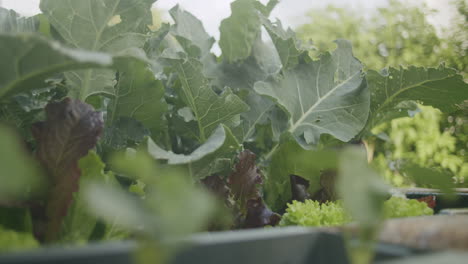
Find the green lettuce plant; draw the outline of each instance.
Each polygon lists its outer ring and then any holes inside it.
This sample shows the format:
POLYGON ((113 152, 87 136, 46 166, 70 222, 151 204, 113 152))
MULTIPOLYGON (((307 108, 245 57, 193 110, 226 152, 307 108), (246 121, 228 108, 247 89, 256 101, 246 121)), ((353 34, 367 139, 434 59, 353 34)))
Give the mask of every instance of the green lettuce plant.
MULTIPOLYGON (((292 225, 307 226, 341 226, 353 221, 353 219, 343 206, 342 201, 328 202, 320 204, 318 201, 306 200, 304 202, 294 201, 288 204, 288 207, 280 222, 280 226, 288 226, 292 225)), ((387 219, 394 218, 431 215, 435 212, 424 202, 413 199, 408 199, 394 196, 387 200, 383 204, 383 217, 387 219)))
POLYGON ((294 201, 288 205, 286 212, 283 216, 279 226, 297 225, 304 226, 341 226, 351 221, 350 217, 345 211, 341 202, 328 202, 321 204, 317 201, 309 200, 302 202, 294 201))

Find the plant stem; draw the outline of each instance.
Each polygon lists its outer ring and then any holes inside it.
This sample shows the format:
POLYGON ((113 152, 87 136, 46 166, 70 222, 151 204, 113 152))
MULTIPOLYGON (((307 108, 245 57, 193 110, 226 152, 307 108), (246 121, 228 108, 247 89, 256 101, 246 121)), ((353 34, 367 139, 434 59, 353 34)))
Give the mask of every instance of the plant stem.
POLYGON ((279 143, 277 143, 265 157, 264 160, 266 161, 270 160, 273 155, 277 150, 279 146, 279 143))
POLYGON ((369 162, 370 164, 373 160, 375 151, 375 139, 373 138, 369 138, 367 139, 362 141, 366 149, 367 157, 368 164, 369 162))

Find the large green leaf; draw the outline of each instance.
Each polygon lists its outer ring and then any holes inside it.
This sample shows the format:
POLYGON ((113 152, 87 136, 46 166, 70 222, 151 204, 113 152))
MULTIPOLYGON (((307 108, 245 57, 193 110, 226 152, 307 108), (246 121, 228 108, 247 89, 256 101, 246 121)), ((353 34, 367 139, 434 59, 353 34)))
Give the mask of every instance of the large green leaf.
POLYGON ((220 27, 220 38, 219 45, 222 51, 223 57, 227 62, 237 62, 247 58, 251 54, 254 43, 260 33, 261 27, 261 22, 259 12, 256 8, 257 0, 237 0, 231 3, 231 16, 222 21, 220 27))
POLYGON ((241 132, 242 132, 240 137, 242 142, 247 141, 253 137, 255 133, 256 126, 260 124, 265 124, 268 120, 275 105, 273 101, 267 98, 260 96, 254 92, 250 92, 244 100, 250 107, 249 111, 241 114, 242 121, 241 128, 241 132))
MULTIPOLYGON (((122 52, 129 48, 142 47, 147 39, 148 25, 152 25, 152 16, 150 8, 155 0, 131 0, 127 1, 117 0, 84 0, 80 1, 64 0, 42 0, 40 6, 41 10, 48 18, 50 22, 67 44, 73 47, 87 50, 108 52, 114 54, 122 52), (116 25, 112 24, 113 20, 121 20, 116 25)), ((68 83, 71 87, 71 94, 76 97, 84 99, 93 94, 100 93, 115 95, 114 86, 115 72, 111 70, 88 70, 84 71, 74 71, 66 74, 68 83)))
POLYGON ((103 153, 112 152, 116 150, 120 150, 125 149, 129 147, 135 147, 139 144, 144 141, 146 137, 151 136, 151 132, 140 122, 133 118, 125 117, 120 117, 112 123, 112 125, 106 127, 103 138, 103 153))
POLYGON ((253 89, 255 82, 260 81, 264 81, 270 76, 278 74, 282 67, 280 59, 275 49, 272 45, 263 42, 259 35, 254 44, 251 56, 241 62, 232 64, 225 62, 219 64, 216 78, 214 83, 221 88, 227 86, 235 90, 240 90, 244 89, 249 90, 253 89))
POLYGON ((149 154, 154 158, 158 160, 165 160, 168 164, 175 165, 181 165, 186 166, 188 172, 194 179, 198 179, 206 177, 225 169, 227 164, 228 166, 234 154, 239 148, 241 146, 228 128, 224 126, 219 126, 207 140, 207 141, 195 150, 190 155, 176 154, 170 151, 166 151, 158 146, 150 139, 148 140, 147 149, 149 154))
POLYGON ((194 45, 199 49, 199 53, 201 57, 207 55, 210 51, 215 41, 205 30, 203 26, 201 21, 194 16, 188 12, 180 9, 178 5, 169 11, 170 15, 174 19, 175 23, 171 28, 171 32, 174 36, 183 38, 190 41, 192 45, 194 45))
POLYGON ((130 58, 118 64, 119 74, 118 82, 115 87, 115 96, 109 105, 107 122, 108 126, 112 126, 119 118, 126 117, 134 118, 140 122, 155 135, 164 127, 163 116, 167 109, 167 105, 164 99, 164 88, 162 82, 156 79, 148 64, 143 61, 130 58))
POLYGON ((176 87, 176 91, 185 104, 190 108, 198 125, 198 136, 200 142, 205 142, 208 136, 221 124, 231 128, 239 125, 240 121, 240 113, 247 111, 249 108, 244 102, 229 89, 227 89, 219 95, 214 92, 210 84, 208 79, 203 76, 203 66, 198 60, 190 58, 184 62, 180 60, 173 60, 172 63, 175 70, 177 71, 181 84, 176 87))
POLYGON ((272 23, 266 18, 262 16, 263 25, 267 31, 275 46, 278 54, 281 60, 283 67, 288 69, 294 67, 299 64, 302 59, 307 58, 307 51, 299 47, 299 43, 296 37, 294 32, 289 28, 285 31, 282 27, 281 22, 277 20, 276 24, 272 23))
POLYGON ((342 40, 337 41, 338 48, 332 54, 326 53, 317 61, 313 61, 307 64, 300 64, 290 70, 285 70, 278 80, 272 80, 268 82, 259 82, 255 84, 255 90, 260 94, 273 98, 290 116, 288 131, 305 147, 318 142, 321 134, 325 133, 330 134, 343 141, 349 141, 362 130, 367 120, 369 108, 369 92, 362 74, 362 65, 352 54, 350 42, 342 40))
POLYGON ((66 48, 57 43, 36 35, 31 35, 27 34, 21 35, 6 35, 0 34, 0 70, 0 98, 2 98, 34 89, 45 87, 44 79, 54 74, 69 70, 80 69, 94 67, 110 67, 113 61, 112 57, 106 54, 94 52, 90 52, 66 48))
POLYGON ((371 70, 367 74, 368 85, 371 92, 371 111, 368 123, 367 128, 371 129, 380 123, 384 122, 403 115, 407 115, 407 110, 412 110, 412 105, 406 101, 415 101, 438 108, 443 112, 449 113, 457 110, 457 105, 468 99, 468 84, 464 82, 462 76, 458 75, 456 71, 452 69, 441 66, 438 68, 426 68, 420 67, 398 68, 400 69, 391 68, 380 73, 371 70))
POLYGON ((201 21, 190 13, 181 9, 180 9, 178 5, 170 10, 170 14, 175 23, 171 28, 171 36, 174 36, 187 54, 191 57, 199 59, 204 66, 204 74, 207 76, 215 76, 216 66, 216 58, 210 51, 216 40, 206 32, 201 21))

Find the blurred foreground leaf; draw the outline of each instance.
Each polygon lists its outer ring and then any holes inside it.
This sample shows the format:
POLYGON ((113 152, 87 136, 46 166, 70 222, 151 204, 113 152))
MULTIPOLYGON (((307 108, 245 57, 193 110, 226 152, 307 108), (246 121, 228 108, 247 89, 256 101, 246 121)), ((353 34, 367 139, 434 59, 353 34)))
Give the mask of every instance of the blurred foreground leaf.
POLYGON ((359 226, 359 239, 357 244, 348 244, 348 250, 352 263, 357 264, 362 264, 371 263, 374 253, 374 244, 377 234, 379 226, 383 218, 383 204, 388 195, 388 188, 381 178, 368 166, 367 161, 366 154, 363 148, 348 147, 340 154, 339 175, 337 185, 337 189, 339 194, 343 200, 344 207, 357 222, 359 226))
POLYGON ((145 184, 143 198, 132 195, 120 188, 107 185, 97 182, 88 186, 86 192, 86 198, 92 212, 107 221, 112 221, 144 238, 160 241, 183 237, 191 233, 203 230, 207 227, 215 211, 215 202, 207 191, 193 185, 191 179, 178 170, 159 168, 151 157, 143 152, 128 151, 125 154, 121 153, 115 156, 111 162, 113 170, 128 177, 141 180, 145 184))
POLYGON ((25 146, 22 145, 19 139, 12 130, 0 124, 0 183, 0 203, 17 202, 24 201, 34 195, 38 194, 37 192, 41 190, 44 183, 45 183, 38 165, 31 156, 27 154, 25 146))

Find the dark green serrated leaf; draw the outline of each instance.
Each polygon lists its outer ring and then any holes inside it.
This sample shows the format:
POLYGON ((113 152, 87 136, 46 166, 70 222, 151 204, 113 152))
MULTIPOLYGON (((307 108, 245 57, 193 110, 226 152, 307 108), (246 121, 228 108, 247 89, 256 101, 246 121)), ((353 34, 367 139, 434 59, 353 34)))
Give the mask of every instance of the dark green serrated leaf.
POLYGON ((242 128, 241 142, 245 142, 249 140, 254 136, 256 127, 257 125, 266 123, 270 117, 271 112, 275 105, 273 101, 267 98, 259 96, 259 95, 251 91, 245 99, 245 101, 250 107, 249 111, 241 114, 241 118, 242 122, 241 126, 242 128))
POLYGON ((176 91, 185 104, 191 109, 198 125, 198 139, 200 143, 204 142, 219 125, 223 124, 231 128, 240 125, 240 114, 249 109, 247 105, 229 89, 227 89, 219 95, 214 92, 210 84, 208 79, 203 76, 203 66, 197 59, 189 59, 184 62, 177 60, 173 60, 172 65, 177 72, 180 80, 180 85, 176 86, 176 91))
POLYGON ((171 28, 171 35, 175 37, 186 53, 191 57, 199 59, 204 66, 204 74, 207 76, 214 76, 216 69, 216 58, 210 51, 216 40, 208 34, 203 27, 202 22, 190 13, 181 9, 180 9, 178 5, 170 10, 170 14, 176 23, 171 28))
POLYGON ((262 21, 263 25, 267 31, 275 46, 278 54, 280 58, 284 69, 289 69, 293 68, 303 60, 308 58, 307 51, 301 48, 294 32, 289 28, 285 31, 282 26, 281 22, 278 20, 275 24, 271 22, 266 18, 262 16, 262 21))
POLYGON ((112 100, 108 108, 108 118, 106 121, 108 126, 112 126, 118 119, 123 117, 136 119, 152 132, 155 137, 160 133, 164 127, 163 115, 167 110, 167 105, 164 99, 164 88, 162 82, 156 79, 153 73, 149 67, 145 62, 135 59, 129 58, 118 65, 119 72, 118 81, 115 87, 115 96, 112 100))
POLYGON ((47 87, 17 94, 6 100, 0 105, 0 122, 14 126, 18 129, 18 131, 26 142, 32 143, 32 137, 30 129, 32 124, 43 119, 43 110, 47 103, 53 100, 60 100, 64 98, 67 92, 66 88, 60 83, 48 80, 47 83, 47 87))
POLYGON ((230 64, 225 62, 221 63, 218 67, 217 75, 214 81, 215 85, 221 89, 225 87, 229 87, 235 90, 252 90, 256 81, 265 81, 270 75, 264 71, 258 63, 254 57, 249 57, 241 63, 234 64, 230 64))
POLYGON ((319 61, 313 61, 308 64, 299 64, 293 69, 284 71, 283 75, 280 79, 267 82, 256 82, 254 91, 273 99, 289 114, 290 118, 288 126, 288 132, 295 136, 296 140, 305 147, 316 144, 323 133, 329 134, 343 141, 349 141, 362 130, 367 120, 369 108, 369 92, 362 74, 362 65, 352 54, 350 42, 342 40, 337 41, 338 48, 331 54, 324 54, 319 61))
POLYGON ((208 34, 203 27, 202 22, 190 13, 183 10, 178 6, 173 7, 169 12, 175 23, 171 29, 171 33, 175 36, 184 38, 189 41, 199 49, 200 56, 202 57, 209 53, 215 41, 215 39, 208 34))
POLYGON ((0 34, 0 56, 2 59, 0 62, 0 98, 4 98, 12 95, 31 90, 45 87, 44 79, 54 74, 69 70, 96 67, 110 67, 112 64, 112 57, 107 54, 77 50, 66 48, 55 42, 46 39, 37 35, 31 35, 27 34, 21 35, 6 35, 0 34))
POLYGON ((366 74, 371 95, 371 102, 370 115, 367 127, 367 131, 371 129, 382 122, 388 121, 394 118, 407 115, 407 111, 413 108, 408 101, 415 101, 438 108, 443 112, 450 113, 457 109, 457 105, 468 99, 468 84, 463 81, 462 76, 457 74, 455 70, 441 66, 437 68, 410 67, 406 69, 401 67, 400 69, 391 68, 380 73, 374 71, 370 71, 366 74))
MULTIPOLYGON (((41 10, 48 18, 50 22, 67 44, 73 47, 87 50, 107 52, 114 54, 120 53, 130 48, 142 48, 147 39, 148 25, 152 25, 152 16, 150 8, 155 0, 133 0, 129 1, 113 0, 84 0, 80 1, 64 0, 42 0, 40 6, 41 10), (117 15, 120 22, 112 25, 112 19, 117 19, 117 15)), ((71 95, 84 100, 92 94, 103 93, 116 96, 114 89, 115 71, 111 70, 86 70, 66 73, 68 83, 71 87, 71 95)))
POLYGON ((105 128, 103 140, 105 147, 109 147, 111 151, 124 149, 128 147, 134 147, 143 141, 147 137, 151 134, 149 130, 143 126, 143 124, 132 118, 124 117, 120 117, 110 126, 105 128))
POLYGON ((260 33, 261 23, 258 10, 256 8, 256 0, 237 0, 231 3, 231 16, 222 21, 220 27, 220 38, 219 45, 222 51, 223 58, 229 63, 236 62, 245 59, 250 56, 255 41, 260 33))

